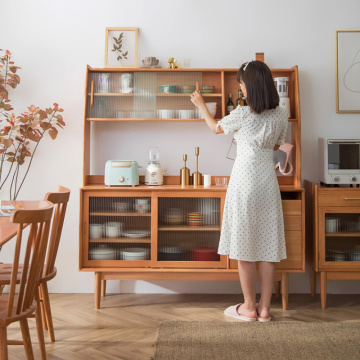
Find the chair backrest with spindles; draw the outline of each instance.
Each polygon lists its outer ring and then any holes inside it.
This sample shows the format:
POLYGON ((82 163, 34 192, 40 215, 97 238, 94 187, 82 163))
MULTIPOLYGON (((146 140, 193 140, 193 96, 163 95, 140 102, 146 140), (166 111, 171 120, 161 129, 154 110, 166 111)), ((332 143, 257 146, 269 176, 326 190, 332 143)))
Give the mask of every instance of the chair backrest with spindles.
POLYGON ((43 269, 45 257, 49 236, 50 226, 53 210, 53 204, 48 201, 40 201, 38 209, 20 209, 16 210, 11 214, 10 221, 18 224, 18 230, 16 240, 15 251, 9 291, 7 309, 7 317, 13 317, 16 315, 20 315, 31 307, 34 301, 40 277, 43 269), (19 264, 22 264, 20 283, 17 291, 16 289, 19 264), (27 242, 23 230, 26 225, 30 227, 27 242), (21 252, 21 248, 25 245, 25 253, 21 252))
POLYGON ((54 205, 54 213, 53 217, 50 237, 49 244, 47 252, 45 266, 44 275, 48 275, 54 270, 56 258, 62 231, 66 210, 69 199, 70 194, 70 190, 62 186, 58 186, 55 192, 50 192, 45 195, 45 200, 52 202, 54 205))

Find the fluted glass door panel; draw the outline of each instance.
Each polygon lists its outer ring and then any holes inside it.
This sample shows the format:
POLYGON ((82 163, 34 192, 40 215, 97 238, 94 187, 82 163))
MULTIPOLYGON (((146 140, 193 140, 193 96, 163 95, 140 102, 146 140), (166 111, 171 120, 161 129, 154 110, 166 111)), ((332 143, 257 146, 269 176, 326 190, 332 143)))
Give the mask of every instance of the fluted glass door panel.
POLYGON ((325 213, 325 261, 334 262, 349 262, 360 261, 360 213, 325 213))
POLYGON ((151 246, 151 197, 90 197, 89 202, 89 245, 88 260, 150 260, 151 246))
POLYGON ((214 109, 215 118, 221 118, 221 101, 222 93, 220 72, 203 72, 199 71, 179 72, 164 72, 150 71, 120 72, 89 72, 87 91, 86 119, 94 121, 104 119, 131 120, 144 120, 148 119, 167 120, 190 120, 201 119, 202 115, 190 101, 190 95, 198 86, 207 103, 214 103, 208 106, 214 109))
POLYGON ((158 251, 157 255, 158 261, 179 261, 183 262, 192 261, 200 262, 207 261, 219 261, 220 257, 217 252, 220 234, 220 198, 159 198, 158 231, 158 251))

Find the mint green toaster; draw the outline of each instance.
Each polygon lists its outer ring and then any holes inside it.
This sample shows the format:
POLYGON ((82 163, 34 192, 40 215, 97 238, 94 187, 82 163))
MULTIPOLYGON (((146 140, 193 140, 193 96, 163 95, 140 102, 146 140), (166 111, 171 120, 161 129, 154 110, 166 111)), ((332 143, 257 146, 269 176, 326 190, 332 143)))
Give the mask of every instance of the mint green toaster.
POLYGON ((134 186, 139 185, 139 167, 137 161, 129 160, 107 160, 105 167, 105 185, 110 186, 134 186))

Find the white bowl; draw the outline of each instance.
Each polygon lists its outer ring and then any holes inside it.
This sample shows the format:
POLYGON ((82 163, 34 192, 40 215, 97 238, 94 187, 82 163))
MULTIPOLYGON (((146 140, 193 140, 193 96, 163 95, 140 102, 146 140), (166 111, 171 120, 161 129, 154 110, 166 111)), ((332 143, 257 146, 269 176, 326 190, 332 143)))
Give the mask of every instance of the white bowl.
POLYGON ((165 109, 162 109, 158 110, 158 118, 166 119, 171 118, 176 118, 176 110, 165 109))
POLYGON ((140 249, 122 250, 120 252, 120 259, 123 260, 144 260, 148 259, 148 250, 143 248, 138 248, 140 249))
MULTIPOLYGON (((212 103, 205 103, 206 106, 209 112, 212 117, 215 117, 216 113, 217 104, 214 102, 212 103)), ((197 118, 204 118, 203 114, 202 113, 198 108, 196 114, 197 114, 197 118)))
POLYGON ((103 234, 103 224, 90 224, 89 229, 90 240, 91 239, 95 239, 102 238, 103 234))
POLYGON ((188 110, 184 109, 186 110, 178 110, 179 116, 179 118, 186 119, 190 119, 194 118, 194 110, 188 110))
POLYGON ((116 253, 115 249, 109 248, 96 248, 89 251, 90 259, 93 260, 115 260, 116 258, 116 253))

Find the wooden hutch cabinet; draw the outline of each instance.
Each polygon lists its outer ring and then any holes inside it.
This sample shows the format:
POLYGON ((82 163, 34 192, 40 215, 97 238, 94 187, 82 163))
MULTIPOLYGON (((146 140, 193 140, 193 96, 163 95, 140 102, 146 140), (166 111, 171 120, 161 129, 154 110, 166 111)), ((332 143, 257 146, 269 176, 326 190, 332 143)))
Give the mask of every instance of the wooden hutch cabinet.
MULTIPOLYGON (((84 159, 83 186, 80 190, 80 237, 79 270, 95 272, 95 308, 100 308, 101 296, 105 296, 107 280, 238 280, 237 262, 217 254, 226 189, 214 186, 215 175, 210 187, 186 185, 181 187, 179 176, 165 176, 163 186, 108 187, 104 185, 104 175, 91 175, 91 141, 94 122, 125 121, 172 121, 195 122, 204 121, 190 100, 189 95, 197 84, 201 90, 203 85, 213 85, 213 89, 203 88, 203 95, 207 101, 216 102, 217 106, 215 118, 219 120, 225 116, 227 95, 236 93, 239 87, 236 79, 237 69, 116 69, 112 68, 94 69, 88 66, 86 74, 84 136, 84 159), (161 84, 170 84, 166 88, 161 84), (193 219, 200 214, 200 218, 193 219)), ((283 309, 288 307, 288 273, 305 271, 304 216, 304 192, 301 187, 300 170, 301 127, 299 97, 298 70, 296 66, 290 69, 272 70, 273 77, 289 77, 289 95, 292 115, 289 121, 293 148, 292 159, 294 170, 292 176, 278 176, 283 202, 288 259, 276 264, 277 294, 282 289, 283 309)))
POLYGON ((320 287, 321 307, 326 308, 327 280, 338 280, 342 279, 353 280, 360 280, 360 188, 351 187, 327 187, 305 180, 304 185, 306 193, 306 225, 307 257, 310 261, 310 274, 311 294, 315 296, 316 286, 316 274, 320 273, 320 287))

